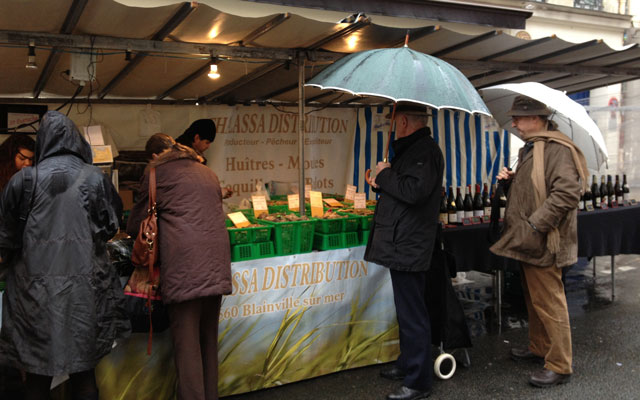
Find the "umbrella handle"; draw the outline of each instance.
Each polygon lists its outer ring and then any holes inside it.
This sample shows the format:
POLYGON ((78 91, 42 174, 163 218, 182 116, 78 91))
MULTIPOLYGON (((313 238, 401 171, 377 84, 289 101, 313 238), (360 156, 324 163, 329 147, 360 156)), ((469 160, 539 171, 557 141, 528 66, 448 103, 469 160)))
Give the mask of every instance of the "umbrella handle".
POLYGON ((393 126, 395 118, 396 110, 397 103, 394 103, 392 111, 390 123, 388 133, 383 160, 385 162, 387 162, 388 158, 389 147, 392 133, 393 126))
POLYGON ((373 185, 370 179, 371 171, 371 169, 367 169, 365 172, 365 179, 367 183, 371 186, 373 186, 373 185))
MULTIPOLYGON (((396 111, 396 109, 397 103, 394 103, 392 111, 391 120, 388 133, 387 142, 385 148, 384 156, 383 158, 383 162, 388 162, 388 155, 390 142, 396 111)), ((371 169, 367 169, 365 172, 365 179, 368 184, 372 186, 374 186, 373 185, 370 179, 371 171, 371 169)))

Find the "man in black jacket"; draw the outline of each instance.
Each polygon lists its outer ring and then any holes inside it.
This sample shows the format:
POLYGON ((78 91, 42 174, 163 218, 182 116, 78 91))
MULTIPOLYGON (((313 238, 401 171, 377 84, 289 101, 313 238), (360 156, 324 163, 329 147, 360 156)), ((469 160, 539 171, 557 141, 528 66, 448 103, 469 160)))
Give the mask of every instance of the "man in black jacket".
POLYGON ((382 265, 390 270, 399 329, 401 353, 394 367, 380 373, 385 378, 403 380, 403 386, 386 397, 390 400, 407 400, 424 399, 430 395, 433 378, 433 370, 431 354, 431 330, 428 311, 425 301, 426 275, 430 265, 437 232, 440 195, 444 165, 442 152, 431 136, 430 128, 426 127, 427 119, 426 107, 400 104, 396 109, 394 121, 396 125, 396 139, 392 144, 395 155, 391 163, 379 162, 376 167, 376 176, 369 182, 380 195, 374 217, 374 222, 365 253, 365 260, 382 265))

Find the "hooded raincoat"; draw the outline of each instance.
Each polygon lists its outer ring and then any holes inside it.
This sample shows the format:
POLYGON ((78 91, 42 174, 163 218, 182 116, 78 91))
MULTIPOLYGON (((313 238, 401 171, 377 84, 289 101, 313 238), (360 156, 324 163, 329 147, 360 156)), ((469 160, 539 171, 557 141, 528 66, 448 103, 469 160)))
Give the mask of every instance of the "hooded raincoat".
POLYGON ((56 111, 49 111, 44 117, 37 135, 36 152, 36 167, 24 168, 13 176, 1 196, 0 211, 0 248, 4 259, 8 254, 7 250, 20 245, 8 266, 3 304, 2 325, 0 336, 0 362, 17 365, 30 373, 51 376, 80 372, 94 368, 103 356, 109 353, 116 338, 129 332, 130 326, 124 311, 124 294, 118 276, 108 257, 105 244, 117 232, 122 208, 121 200, 111 182, 98 167, 93 166, 91 148, 70 119, 56 111), (31 202, 30 210, 22 233, 17 220, 22 202, 31 202), (33 193, 29 200, 23 193, 25 173, 33 177, 33 193))

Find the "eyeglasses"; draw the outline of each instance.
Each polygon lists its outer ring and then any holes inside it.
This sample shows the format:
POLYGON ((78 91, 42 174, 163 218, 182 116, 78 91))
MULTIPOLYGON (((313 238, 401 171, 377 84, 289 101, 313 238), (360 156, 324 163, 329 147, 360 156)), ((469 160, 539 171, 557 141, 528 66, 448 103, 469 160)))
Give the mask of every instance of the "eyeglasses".
POLYGON ((32 156, 30 157, 25 155, 19 151, 18 151, 17 155, 21 161, 27 161, 27 160, 32 162, 34 161, 34 157, 32 156))

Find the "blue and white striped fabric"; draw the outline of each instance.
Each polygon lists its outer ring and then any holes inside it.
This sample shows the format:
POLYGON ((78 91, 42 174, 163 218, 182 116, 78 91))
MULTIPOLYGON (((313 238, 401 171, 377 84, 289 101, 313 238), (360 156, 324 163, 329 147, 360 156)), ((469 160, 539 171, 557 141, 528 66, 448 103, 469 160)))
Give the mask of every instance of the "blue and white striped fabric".
MULTIPOLYGON (((439 145, 445 158, 445 171, 442 186, 463 187, 470 184, 495 183, 495 176, 503 166, 509 166, 509 133, 499 128, 493 119, 479 115, 472 115, 463 112, 450 110, 432 110, 434 117, 429 119, 429 126, 434 134, 434 138, 439 145)), ((391 111, 390 107, 366 107, 358 111, 358 118, 354 137, 353 184, 358 187, 358 191, 367 193, 367 198, 375 198, 375 194, 366 182, 364 176, 367 169, 375 170, 375 164, 383 159, 389 123, 385 116, 391 111)), ((392 158, 392 149, 388 158, 392 158)), ((394 141, 394 133, 390 140, 394 141)))

